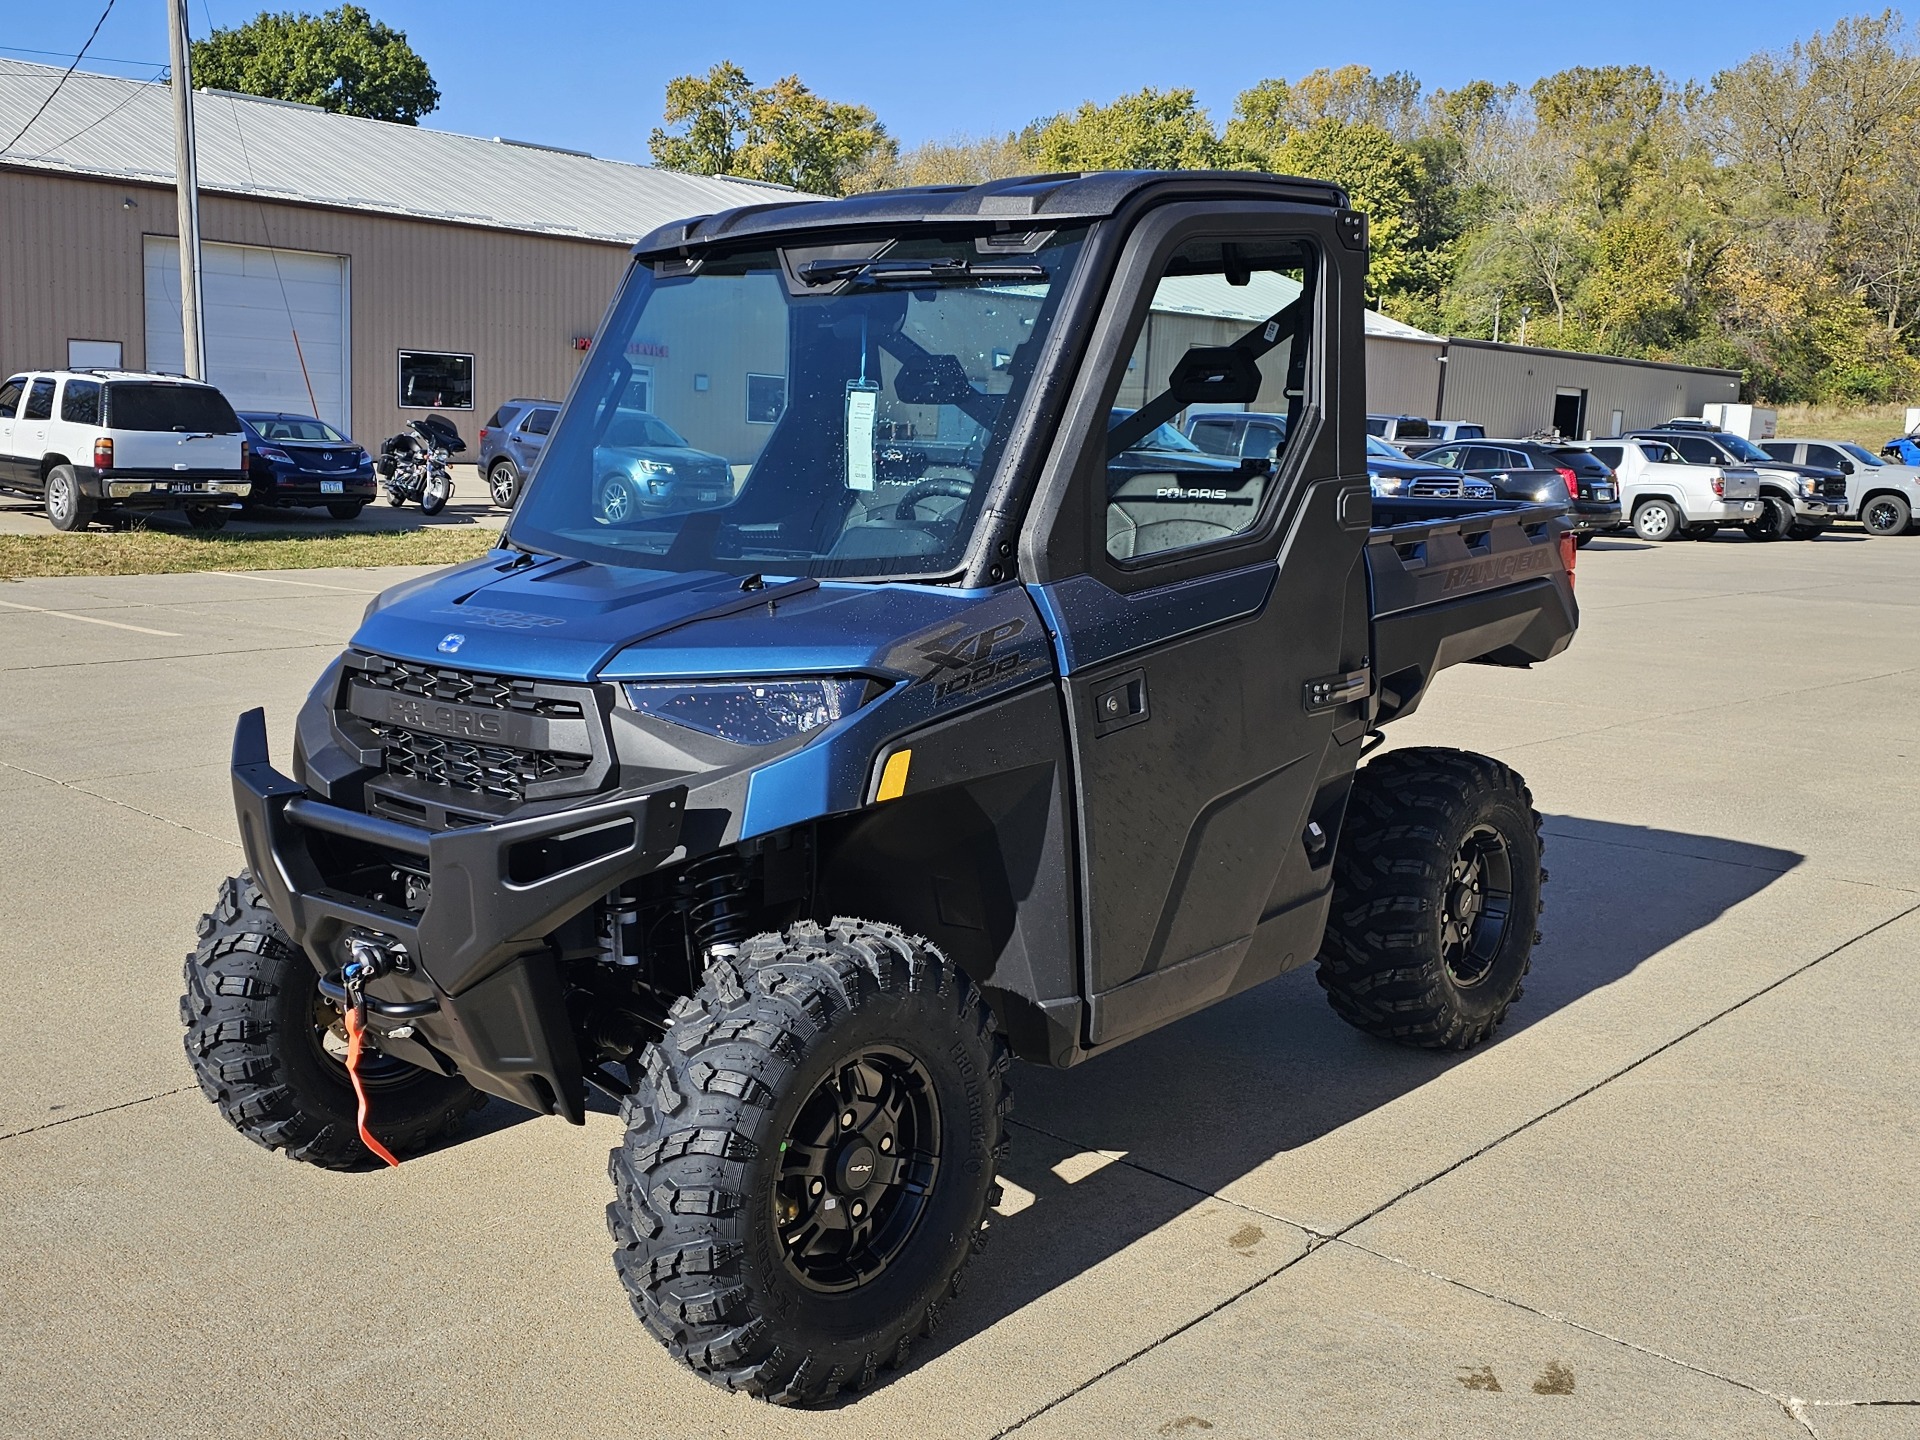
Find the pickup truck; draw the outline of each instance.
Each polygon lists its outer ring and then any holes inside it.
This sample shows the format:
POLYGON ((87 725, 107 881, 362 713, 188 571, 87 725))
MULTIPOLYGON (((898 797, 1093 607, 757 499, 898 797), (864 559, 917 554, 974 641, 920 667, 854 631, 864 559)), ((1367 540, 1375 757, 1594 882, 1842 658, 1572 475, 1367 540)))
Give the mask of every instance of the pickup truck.
POLYGON ((670 224, 644 237, 496 550, 380 596, 294 720, 290 775, 274 768, 260 709, 239 718, 231 774, 247 870, 224 883, 185 967, 185 1049, 206 1093, 245 1137, 313 1164, 351 1170, 441 1143, 485 1095, 581 1124, 591 1086, 622 1107, 608 1215, 616 1272, 641 1320, 675 1358, 718 1384, 781 1403, 816 1404, 901 1362, 943 1311, 983 1240, 1008 1142, 1009 1060, 1068 1067, 1311 961, 1338 1015, 1373 1036, 1449 1051, 1486 1042, 1522 992, 1544 883, 1539 820, 1524 781, 1498 759, 1431 747, 1362 755, 1453 664, 1525 666, 1557 656, 1575 634, 1574 547, 1557 506, 1370 496, 1364 412, 1365 220, 1330 183, 1250 174, 1119 172, 763 204, 670 224), (745 473, 731 499, 609 517, 595 499, 594 453, 626 411, 641 336, 661 418, 745 473), (1276 452, 1227 462, 1149 438, 1194 405, 1286 413, 1276 452), (964 416, 984 434, 974 468, 891 478, 877 459, 895 436, 955 434, 964 416), (738 396, 748 374, 785 375, 785 410, 759 427, 664 372, 668 355, 738 396), (1143 335, 1163 284, 1182 297, 1183 346, 1149 358, 1143 335), (1245 294, 1273 297, 1274 312, 1248 325, 1245 294))
POLYGON ((1762 450, 1779 461, 1834 470, 1846 475, 1847 517, 1858 520, 1868 535, 1892 536, 1910 533, 1915 512, 1920 510, 1920 466, 1890 462, 1854 443, 1813 439, 1784 438, 1760 442, 1762 450))
POLYGON ((1780 462, 1750 440, 1730 432, 1703 430, 1698 422, 1685 421, 1631 434, 1630 438, 1665 440, 1684 462, 1728 476, 1749 472, 1758 479, 1759 516, 1741 525, 1748 538, 1762 541, 1811 539, 1825 531, 1846 509, 1846 483, 1840 471, 1780 462))
POLYGON ((1759 477, 1751 469, 1690 464, 1663 436, 1646 438, 1567 443, 1569 447, 1587 450, 1614 471, 1622 510, 1631 531, 1642 540, 1661 542, 1677 539, 1711 539, 1723 525, 1751 526, 1762 518, 1759 477))

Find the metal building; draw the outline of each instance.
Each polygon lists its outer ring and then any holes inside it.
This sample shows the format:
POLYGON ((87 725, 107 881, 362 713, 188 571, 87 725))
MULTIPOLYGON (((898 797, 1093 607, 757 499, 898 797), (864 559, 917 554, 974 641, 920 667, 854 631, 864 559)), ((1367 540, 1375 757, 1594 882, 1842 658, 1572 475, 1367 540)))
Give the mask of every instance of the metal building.
MULTIPOLYGON (((504 398, 564 395, 638 236, 673 219, 793 195, 780 187, 673 173, 569 152, 326 113, 318 108, 202 90, 194 98, 202 197, 203 285, 208 375, 239 407, 312 412, 369 441, 430 410, 450 414, 468 436, 504 398)), ((71 365, 177 370, 182 363, 170 89, 165 85, 76 72, 0 162, 0 370, 71 365)), ((55 87, 60 69, 0 59, 0 136, 20 130, 55 87)), ((743 412, 745 396, 715 397, 743 412)))

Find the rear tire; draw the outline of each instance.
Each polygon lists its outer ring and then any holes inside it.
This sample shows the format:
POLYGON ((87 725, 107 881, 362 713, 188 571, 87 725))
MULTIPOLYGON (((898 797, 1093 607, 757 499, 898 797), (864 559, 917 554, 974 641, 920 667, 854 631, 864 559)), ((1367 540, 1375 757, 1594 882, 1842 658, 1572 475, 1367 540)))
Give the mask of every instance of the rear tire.
POLYGON ((1687 525, 1683 531, 1684 538, 1695 541, 1710 541, 1717 535, 1719 527, 1714 524, 1703 523, 1687 525))
POLYGON ((1912 508, 1903 496, 1891 494, 1882 494, 1871 497, 1861 511, 1860 518, 1862 528, 1870 536, 1894 536, 1906 534, 1912 523, 1912 508))
POLYGON ((1793 513, 1787 502, 1775 497, 1767 497, 1762 500, 1762 512, 1759 518, 1743 524, 1742 529, 1749 539, 1761 542, 1771 542, 1785 539, 1793 528, 1793 513))
POLYGON ((496 462, 488 471, 487 478, 492 501, 496 507, 511 510, 517 501, 520 483, 520 474, 511 460, 503 459, 496 462))
MULTIPOLYGON (((358 1137, 355 1099, 344 1064, 334 1053, 344 1041, 331 1027, 338 1017, 321 997, 313 965, 280 926, 248 871, 223 881, 214 908, 199 921, 199 945, 186 959, 180 1011, 187 1056, 203 1091, 235 1129, 252 1141, 301 1161, 332 1169, 358 1169, 374 1159, 358 1137)), ((452 1135, 485 1100, 463 1080, 431 1073, 374 1052, 361 1062, 370 1102, 369 1129, 397 1155, 415 1154, 452 1135)))
POLYGON ((1671 502, 1660 499, 1650 499, 1640 503, 1633 512, 1632 525, 1635 533, 1641 540, 1658 543, 1673 540, 1683 524, 1683 517, 1671 502))
POLYGON ((185 517, 190 527, 197 531, 209 533, 224 529, 228 519, 227 512, 223 509, 205 506, 192 506, 185 509, 185 517))
POLYGON ((1583 549, 1589 546, 1596 537, 1592 532, 1578 533, 1575 538, 1576 548, 1583 549))
POLYGON ((783 1404, 816 1404, 906 1361, 914 1339, 931 1333, 985 1237, 985 1215, 997 1196, 1009 1052, 978 989, 928 943, 881 924, 840 919, 753 938, 734 957, 715 959, 697 993, 676 1003, 668 1035, 645 1051, 638 1087, 622 1108, 627 1138, 609 1157, 615 1197, 607 1212, 616 1268, 636 1313, 675 1358, 719 1385, 783 1404))
POLYGON ((357 519, 365 507, 365 501, 350 501, 346 502, 330 502, 325 506, 331 518, 341 521, 351 521, 357 519))
POLYGON ((74 532, 85 530, 91 522, 97 509, 97 502, 82 492, 75 469, 67 465, 58 465, 49 472, 45 482, 44 503, 49 522, 59 531, 74 532))
POLYGON ((1369 1034, 1423 1048, 1465 1050, 1489 1038, 1520 994, 1530 964, 1545 879, 1538 817, 1522 778, 1489 757, 1447 749, 1422 748, 1388 752, 1356 775, 1334 865, 1334 892, 1317 975, 1336 1014, 1369 1034))

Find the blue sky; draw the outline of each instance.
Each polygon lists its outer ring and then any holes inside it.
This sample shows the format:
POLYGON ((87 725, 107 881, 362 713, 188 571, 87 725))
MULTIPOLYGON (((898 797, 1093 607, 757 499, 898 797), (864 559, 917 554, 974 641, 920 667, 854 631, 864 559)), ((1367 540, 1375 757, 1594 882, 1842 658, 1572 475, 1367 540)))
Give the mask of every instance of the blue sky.
MULTIPOLYGON (((1260 79, 1357 61, 1380 71, 1411 68, 1431 89, 1482 77, 1523 83, 1572 64, 1648 63, 1677 78, 1704 78, 1758 49, 1780 47, 1849 11, 1787 0, 1693 0, 1684 4, 1631 0, 1546 6, 1364 0, 1309 4, 1215 0, 1178 7, 1163 0, 872 5, 734 0, 638 4, 629 0, 361 0, 377 17, 407 32, 436 75, 444 102, 425 122, 436 128, 540 142, 643 162, 668 79, 730 57, 761 84, 793 71, 829 98, 867 104, 905 144, 956 134, 1000 132, 1088 99, 1106 100, 1142 86, 1192 86, 1218 123, 1230 113, 1236 93, 1260 79)), ((64 64, 84 40, 105 0, 69 0, 54 5, 0 5, 0 54, 64 64)), ((167 59, 163 0, 117 0, 85 67, 145 78, 167 59)), ((262 8, 261 0, 189 0, 193 33, 241 22, 262 8)), ((338 0, 269 0, 269 8, 324 9, 338 0)))

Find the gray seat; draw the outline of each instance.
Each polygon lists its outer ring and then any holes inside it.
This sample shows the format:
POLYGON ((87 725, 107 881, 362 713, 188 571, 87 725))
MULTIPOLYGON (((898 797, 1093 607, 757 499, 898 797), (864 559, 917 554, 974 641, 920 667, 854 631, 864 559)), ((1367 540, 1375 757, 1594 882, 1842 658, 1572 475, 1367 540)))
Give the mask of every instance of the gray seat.
POLYGON ((1113 483, 1107 506, 1107 550, 1115 559, 1132 559, 1212 542, 1244 532, 1256 522, 1268 477, 1252 476, 1236 488, 1221 487, 1211 476, 1182 476, 1171 473, 1137 473, 1113 483))

